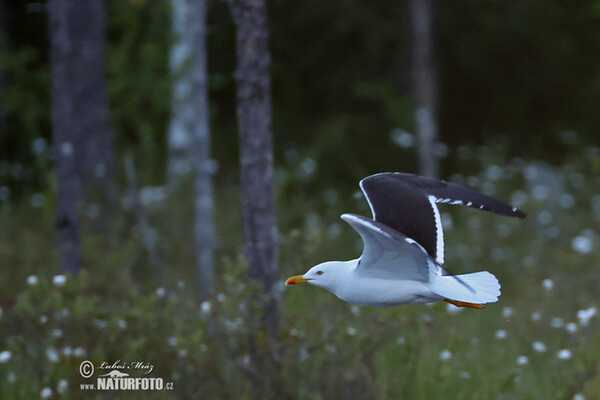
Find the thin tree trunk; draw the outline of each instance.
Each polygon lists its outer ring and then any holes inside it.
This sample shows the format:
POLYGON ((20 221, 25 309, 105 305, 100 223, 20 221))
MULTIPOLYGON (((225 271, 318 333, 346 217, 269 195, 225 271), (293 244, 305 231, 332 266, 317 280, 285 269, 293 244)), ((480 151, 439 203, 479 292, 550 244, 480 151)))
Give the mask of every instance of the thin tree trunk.
POLYGON ((214 248, 215 244, 214 203, 212 176, 214 169, 210 153, 210 129, 208 95, 208 76, 206 34, 206 28, 208 9, 208 0, 187 0, 192 2, 193 6, 190 15, 190 30, 193 37, 194 50, 191 68, 191 82, 193 89, 191 105, 196 112, 196 122, 193 126, 192 135, 194 139, 194 155, 193 159, 195 168, 195 220, 197 284, 200 298, 206 298, 214 292, 214 248))
POLYGON ((208 97, 208 71, 207 60, 206 27, 209 0, 174 0, 173 5, 173 30, 178 37, 171 54, 171 68, 175 78, 172 105, 173 115, 169 134, 171 179, 176 180, 193 167, 195 174, 194 186, 195 190, 195 229, 197 286, 200 300, 210 296, 214 290, 214 249, 215 245, 214 200, 212 178, 214 171, 214 163, 211 159, 210 150, 211 145, 208 97))
POLYGON ((243 228, 246 244, 246 253, 250 266, 249 277, 262 283, 267 299, 264 305, 265 314, 262 324, 272 338, 278 337, 279 313, 279 298, 275 285, 278 280, 278 269, 277 222, 275 210, 273 174, 273 158, 270 73, 270 56, 268 45, 267 17, 265 0, 233 0, 231 4, 236 31, 237 63, 237 110, 240 147, 242 196, 243 228))
MULTIPOLYGON (((4 57, 6 56, 6 52, 8 39, 8 35, 6 21, 7 20, 6 13, 6 6, 4 0, 0 0, 0 55, 4 57)), ((2 93, 4 86, 4 76, 3 71, 4 70, 0 69, 0 94, 2 93)), ((4 116, 5 111, 3 105, 0 105, 0 126, 3 126, 4 116)))
POLYGON ((437 97, 438 93, 435 66, 433 58, 433 18, 434 0, 409 0, 413 41, 412 70, 413 77, 412 81, 415 104, 415 111, 416 131, 418 139, 419 165, 421 175, 437 178, 439 174, 439 161, 435 153, 435 147, 438 135, 437 118, 437 97))
POLYGON ((77 274, 81 267, 81 252, 79 244, 79 224, 78 211, 82 199, 84 186, 93 189, 88 193, 104 204, 110 201, 111 179, 114 160, 107 99, 104 60, 104 35, 105 13, 103 0, 72 1, 68 0, 48 0, 48 7, 52 73, 52 116, 54 151, 58 183, 57 226, 59 243, 63 251, 60 270, 77 274))
MULTIPOLYGON (((194 37, 190 28, 191 20, 191 13, 194 6, 187 0, 173 0, 171 4, 172 10, 172 31, 175 37, 171 47, 170 56, 170 68, 173 79, 172 88, 171 111, 172 109, 168 134, 169 162, 169 183, 171 187, 178 184, 182 176, 191 172, 193 167, 191 149, 193 142, 192 126, 196 111, 191 106, 193 88, 191 82, 192 68, 190 64, 195 54, 194 37)), ((205 0, 200 0, 203 4, 205 0)))

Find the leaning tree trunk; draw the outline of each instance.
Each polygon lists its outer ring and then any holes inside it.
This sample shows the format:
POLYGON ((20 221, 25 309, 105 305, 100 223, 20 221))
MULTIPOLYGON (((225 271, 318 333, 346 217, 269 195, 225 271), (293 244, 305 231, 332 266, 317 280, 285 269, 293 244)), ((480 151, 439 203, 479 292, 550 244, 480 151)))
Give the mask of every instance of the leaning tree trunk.
POLYGON ((437 82, 433 54, 433 18, 434 0, 409 0, 413 43, 412 66, 412 81, 415 105, 415 111, 416 131, 418 139, 418 146, 420 174, 434 178, 439 177, 439 162, 435 152, 435 146, 438 134, 437 119, 437 82))
POLYGON ((176 0, 172 2, 173 10, 173 31, 177 37, 171 53, 171 69, 175 79, 173 89, 171 126, 169 134, 170 154, 170 180, 178 180, 181 174, 189 172, 192 167, 195 171, 195 221, 196 273, 199 298, 204 299, 214 292, 214 250, 215 240, 213 184, 212 186, 213 163, 210 156, 210 132, 208 94, 208 78, 206 32, 206 25, 209 0, 176 0))
POLYGON ((106 87, 104 60, 104 36, 105 12, 103 0, 72 1, 68 0, 48 0, 48 7, 52 73, 52 118, 54 151, 58 183, 57 226, 59 243, 63 251, 60 269, 77 274, 81 267, 81 252, 79 244, 79 221, 78 214, 84 187, 92 189, 89 193, 103 205, 110 201, 111 179, 114 160, 106 87))
POLYGON ((278 336, 279 310, 278 294, 275 285, 278 280, 278 268, 277 223, 275 209, 273 175, 273 151, 271 121, 270 55, 268 45, 267 17, 265 0, 232 0, 232 9, 236 32, 237 62, 236 78, 237 82, 237 110, 240 147, 242 196, 243 228, 246 244, 246 253, 250 266, 249 277, 262 283, 267 299, 264 305, 265 313, 262 323, 272 339, 278 336))

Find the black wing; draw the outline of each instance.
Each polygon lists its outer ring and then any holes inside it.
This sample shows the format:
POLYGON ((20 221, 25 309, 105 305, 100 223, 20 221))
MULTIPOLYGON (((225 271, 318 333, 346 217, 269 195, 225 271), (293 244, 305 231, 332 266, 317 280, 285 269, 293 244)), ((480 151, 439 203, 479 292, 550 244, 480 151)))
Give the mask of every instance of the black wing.
POLYGON ((443 251, 443 233, 438 211, 435 203, 445 203, 465 206, 515 217, 524 218, 525 214, 517 209, 501 201, 455 184, 404 173, 380 173, 365 178, 360 182, 360 186, 370 206, 374 220, 380 222, 413 239, 423 246, 429 255, 441 264, 444 260, 443 251))
POLYGON ((516 208, 509 205, 502 201, 480 193, 462 186, 444 181, 432 179, 416 175, 404 173, 385 173, 370 176, 364 179, 369 179, 373 178, 377 180, 378 175, 384 175, 395 180, 404 182, 420 189, 428 194, 434 196, 436 203, 445 203, 461 205, 513 217, 521 218, 525 218, 526 214, 516 208))

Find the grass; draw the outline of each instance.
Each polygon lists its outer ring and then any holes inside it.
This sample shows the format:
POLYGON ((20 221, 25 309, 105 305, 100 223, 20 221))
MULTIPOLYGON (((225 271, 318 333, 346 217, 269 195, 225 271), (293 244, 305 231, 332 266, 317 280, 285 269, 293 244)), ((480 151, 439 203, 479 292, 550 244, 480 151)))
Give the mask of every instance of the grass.
MULTIPOLYGON (((600 217, 600 161, 582 148, 572 149, 563 166, 554 170, 562 181, 560 193, 540 197, 529 163, 516 159, 493 159, 502 176, 483 160, 464 160, 478 172, 471 177, 453 176, 454 181, 476 183, 475 187, 516 203, 530 215, 523 221, 451 206, 441 208, 445 222, 447 266, 457 274, 487 269, 497 275, 503 287, 500 301, 482 310, 458 310, 444 303, 380 309, 353 306, 314 286, 282 288, 281 340, 275 344, 259 336, 259 351, 266 360, 267 397, 313 399, 349 398, 358 399, 568 399, 575 398, 600 399, 600 317, 591 314, 599 307, 596 294, 600 291, 600 253, 596 247, 600 217)), ((0 206, 3 221, 0 234, 0 364, 0 398, 28 399, 51 393, 51 398, 106 398, 105 394, 80 390, 79 364, 83 361, 142 361, 155 365, 151 375, 174 383, 174 391, 151 392, 129 391, 126 398, 251 398, 254 384, 248 338, 252 330, 247 298, 259 289, 246 281, 247 267, 243 259, 237 185, 223 183, 217 188, 219 233, 218 292, 210 301, 198 305, 195 295, 190 193, 183 192, 149 208, 149 224, 156 230, 158 251, 167 266, 166 282, 156 281, 150 260, 134 230, 131 215, 121 210, 108 235, 86 233, 83 238, 85 268, 80 277, 54 282, 59 262, 53 234, 53 196, 48 193, 39 207, 32 208, 28 201, 0 206)), ((281 238, 281 278, 297 274, 324 260, 353 258, 360 254, 358 235, 338 218, 342 212, 369 213, 364 200, 353 195, 356 189, 343 187, 311 195, 301 178, 280 184, 278 197, 281 238)))

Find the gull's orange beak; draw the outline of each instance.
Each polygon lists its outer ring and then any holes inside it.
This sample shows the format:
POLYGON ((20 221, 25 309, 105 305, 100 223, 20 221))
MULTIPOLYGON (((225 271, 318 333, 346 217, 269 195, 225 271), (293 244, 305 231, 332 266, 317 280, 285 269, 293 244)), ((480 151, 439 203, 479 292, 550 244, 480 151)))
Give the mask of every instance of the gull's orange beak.
POLYGON ((304 283, 309 281, 311 279, 306 279, 301 275, 296 275, 298 276, 293 276, 287 279, 285 283, 285 285, 293 285, 299 283, 304 283))

